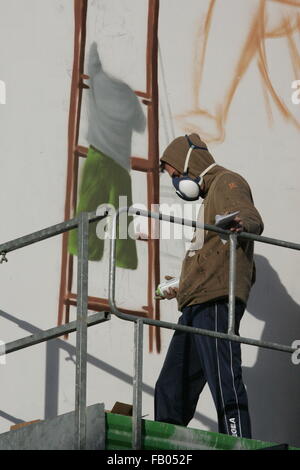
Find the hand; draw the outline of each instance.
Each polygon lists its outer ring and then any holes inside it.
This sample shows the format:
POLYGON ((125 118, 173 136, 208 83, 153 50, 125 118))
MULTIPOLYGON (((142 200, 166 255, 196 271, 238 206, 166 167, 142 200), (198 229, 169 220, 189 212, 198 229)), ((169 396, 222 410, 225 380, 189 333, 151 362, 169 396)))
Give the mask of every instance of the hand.
POLYGON ((178 289, 179 288, 174 288, 171 287, 165 292, 165 296, 162 298, 160 299, 166 299, 170 300, 177 297, 178 289))
POLYGON ((245 230, 243 224, 242 220, 240 217, 236 216, 230 224, 228 228, 231 232, 239 233, 245 230))
MULTIPOLYGON (((170 287, 166 292, 165 290, 165 294, 162 298, 162 296, 155 295, 154 299, 155 298, 157 300, 163 300, 167 299, 170 300, 177 297, 178 289, 179 288, 174 288, 170 287)), ((174 277, 172 276, 167 275, 166 274, 165 279, 168 280, 174 279, 174 277)))

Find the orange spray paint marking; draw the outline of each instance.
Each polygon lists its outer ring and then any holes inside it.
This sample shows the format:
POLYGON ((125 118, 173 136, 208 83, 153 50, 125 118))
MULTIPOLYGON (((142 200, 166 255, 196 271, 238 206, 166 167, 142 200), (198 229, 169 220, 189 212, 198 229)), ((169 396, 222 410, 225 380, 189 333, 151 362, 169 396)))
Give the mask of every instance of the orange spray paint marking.
MULTIPOLYGON (((257 4, 257 8, 249 18, 248 26, 245 35, 232 68, 232 77, 225 87, 222 99, 217 102, 213 98, 208 110, 204 108, 201 97, 204 92, 207 96, 208 90, 204 90, 202 84, 206 61, 206 55, 209 38, 213 33, 212 22, 219 0, 210 0, 206 15, 197 34, 195 60, 193 87, 193 101, 192 108, 176 117, 186 133, 195 132, 202 136, 206 142, 222 142, 225 138, 226 126, 232 102, 241 81, 252 62, 256 60, 258 70, 261 80, 267 116, 270 124, 274 121, 270 102, 272 101, 282 117, 300 130, 300 119, 293 114, 275 89, 269 71, 269 66, 266 51, 266 40, 281 38, 285 38, 294 74, 297 80, 300 70, 300 55, 297 45, 295 35, 300 32, 300 0, 260 0, 257 4), (269 26, 268 18, 273 11, 276 4, 283 7, 277 18, 276 26, 269 26)), ((234 10, 231 15, 234 17, 234 10)))

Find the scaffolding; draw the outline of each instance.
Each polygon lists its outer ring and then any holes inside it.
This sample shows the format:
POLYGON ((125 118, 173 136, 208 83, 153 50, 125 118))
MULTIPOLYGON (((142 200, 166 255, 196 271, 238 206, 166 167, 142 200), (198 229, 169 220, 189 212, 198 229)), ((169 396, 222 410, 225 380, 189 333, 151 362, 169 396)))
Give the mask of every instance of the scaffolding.
POLYGON ((104 312, 88 315, 88 242, 89 224, 109 216, 108 211, 102 215, 82 212, 78 217, 16 239, 0 245, 0 262, 7 261, 7 254, 13 251, 66 232, 78 227, 78 272, 77 283, 78 295, 76 320, 65 325, 55 327, 34 335, 29 336, 7 343, 0 354, 8 354, 49 340, 76 331, 76 366, 75 401, 74 449, 86 449, 86 444, 87 401, 86 397, 87 383, 87 328, 94 325, 110 320, 112 313, 122 320, 134 322, 134 362, 133 395, 132 448, 136 450, 142 448, 142 387, 143 365, 143 324, 218 338, 292 354, 298 350, 290 346, 243 337, 234 334, 235 316, 235 279, 236 245, 238 239, 245 239, 300 251, 300 244, 285 241, 244 232, 234 233, 228 230, 224 230, 213 225, 203 224, 196 221, 138 209, 132 207, 119 209, 113 216, 110 245, 109 290, 109 312, 104 312), (230 242, 229 273, 229 303, 228 332, 224 333, 196 328, 138 316, 125 314, 118 309, 115 300, 115 292, 116 256, 115 247, 117 231, 117 225, 120 214, 125 211, 131 214, 212 231, 228 238, 230 242))

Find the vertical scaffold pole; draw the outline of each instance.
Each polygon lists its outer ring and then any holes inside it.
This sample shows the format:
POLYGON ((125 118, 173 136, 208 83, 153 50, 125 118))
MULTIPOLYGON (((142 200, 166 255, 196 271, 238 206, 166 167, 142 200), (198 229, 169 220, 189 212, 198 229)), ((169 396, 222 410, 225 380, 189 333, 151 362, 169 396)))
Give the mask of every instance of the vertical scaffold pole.
POLYGON ((236 255, 237 239, 237 235, 233 233, 233 234, 229 235, 229 240, 230 244, 229 248, 230 252, 229 257, 229 299, 228 320, 228 334, 235 334, 235 296, 236 274, 236 255))
POLYGON ((134 368, 133 391, 133 408, 132 431, 133 434, 132 439, 132 445, 134 450, 140 450, 142 446, 142 386, 143 364, 143 319, 139 319, 135 322, 134 335, 134 368))
POLYGON ((86 396, 87 374, 87 321, 88 299, 88 236, 89 230, 88 213, 84 212, 79 215, 78 238, 78 262, 77 285, 77 293, 78 297, 77 308, 77 321, 76 344, 76 380, 75 403, 75 449, 85 449, 86 445, 86 396))

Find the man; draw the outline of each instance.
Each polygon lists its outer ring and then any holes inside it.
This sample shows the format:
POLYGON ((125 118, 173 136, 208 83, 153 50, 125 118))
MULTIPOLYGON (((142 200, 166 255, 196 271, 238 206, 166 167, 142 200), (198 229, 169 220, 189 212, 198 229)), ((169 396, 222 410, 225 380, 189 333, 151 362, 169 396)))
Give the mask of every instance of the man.
MULTIPOLYGON (((177 331, 172 338, 155 390, 155 420, 186 426, 193 417, 199 396, 205 384, 209 385, 218 415, 219 432, 237 436, 251 438, 251 430, 247 394, 242 379, 240 343, 177 331)), ((238 232, 245 231, 261 235, 263 228, 263 222, 253 203, 251 192, 248 184, 243 177, 216 164, 206 145, 196 133, 173 140, 161 158, 161 165, 169 174, 178 195, 187 200, 196 200, 200 195, 204 200, 204 222, 213 225, 217 214, 223 214, 239 211, 238 215, 228 227, 231 231, 238 232)), ((182 313, 178 324, 228 333, 229 245, 215 232, 205 231, 203 245, 198 247, 194 244, 187 252, 183 263, 178 290, 170 289, 166 299, 177 298, 178 308, 182 313)), ((238 335, 240 322, 246 306, 251 287, 255 280, 255 269, 253 261, 253 242, 240 239, 237 246, 236 281, 236 318, 235 331, 238 335)))

